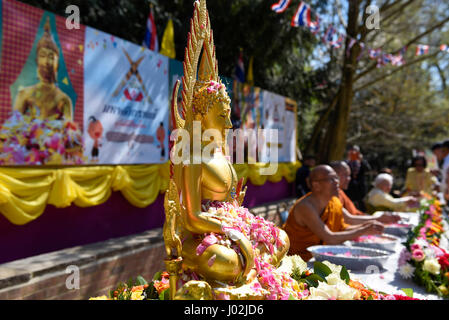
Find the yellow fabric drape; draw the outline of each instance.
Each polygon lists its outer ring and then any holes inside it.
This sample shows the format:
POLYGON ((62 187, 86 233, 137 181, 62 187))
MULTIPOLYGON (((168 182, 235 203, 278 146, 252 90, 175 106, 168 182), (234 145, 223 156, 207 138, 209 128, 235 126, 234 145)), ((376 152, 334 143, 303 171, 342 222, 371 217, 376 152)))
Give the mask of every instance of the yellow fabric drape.
MULTIPOLYGON (((49 168, 32 168, 28 167, 6 168, 0 168, 0 211, 12 224, 23 225, 39 217, 44 211, 47 203, 59 208, 67 207, 74 204, 80 207, 87 207, 102 204, 108 199, 113 191, 120 191, 127 200, 134 206, 143 208, 153 203, 159 194, 164 192, 168 188, 169 178, 169 163, 162 164, 122 166, 98 166, 59 168, 55 169, 49 168)), ((234 164, 235 168, 239 178, 243 177, 250 180, 255 185, 263 185, 267 180, 271 182, 279 182, 283 177, 289 182, 294 182, 296 170, 300 167, 300 162, 294 163, 279 163, 276 174, 268 176, 260 175, 260 168, 268 166, 264 164, 234 164)))

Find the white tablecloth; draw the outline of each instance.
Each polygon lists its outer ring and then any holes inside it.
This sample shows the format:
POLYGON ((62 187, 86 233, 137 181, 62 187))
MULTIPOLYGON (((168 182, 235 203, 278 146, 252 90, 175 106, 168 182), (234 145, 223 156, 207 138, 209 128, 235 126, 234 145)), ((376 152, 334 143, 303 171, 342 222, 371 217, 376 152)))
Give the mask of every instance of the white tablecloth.
MULTIPOLYGON (((372 289, 390 294, 406 294, 400 289, 405 288, 409 288, 413 289, 414 295, 415 298, 431 300, 441 300, 442 298, 435 294, 427 293, 424 287, 418 285, 411 279, 403 279, 398 272, 398 265, 397 265, 400 253, 404 247, 401 243, 398 243, 396 247, 395 253, 390 256, 385 264, 383 271, 375 267, 365 271, 351 271, 352 277, 354 280, 358 280, 367 286, 372 289)), ((405 218, 407 218, 403 221, 409 223, 415 226, 419 223, 419 215, 416 213, 400 213, 405 218)), ((313 268, 314 259, 311 259, 308 263, 309 268, 313 268)), ((402 237, 400 242, 405 242, 406 237, 402 237)))

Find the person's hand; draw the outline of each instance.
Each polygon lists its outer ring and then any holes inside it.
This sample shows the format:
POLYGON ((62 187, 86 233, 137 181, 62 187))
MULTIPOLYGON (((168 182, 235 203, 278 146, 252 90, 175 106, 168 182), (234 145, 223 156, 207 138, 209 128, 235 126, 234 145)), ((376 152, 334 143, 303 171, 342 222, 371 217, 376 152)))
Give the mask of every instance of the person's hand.
POLYGON ((406 203, 408 205, 406 206, 413 207, 418 205, 418 199, 414 197, 409 197, 409 198, 406 203))
POLYGON ((401 218, 400 216, 391 212, 385 212, 376 220, 378 221, 385 224, 389 224, 398 222, 401 218))
POLYGON ((383 233, 384 229, 384 228, 383 224, 377 221, 373 221, 365 224, 364 223, 365 230, 364 234, 373 235, 379 235, 383 233))

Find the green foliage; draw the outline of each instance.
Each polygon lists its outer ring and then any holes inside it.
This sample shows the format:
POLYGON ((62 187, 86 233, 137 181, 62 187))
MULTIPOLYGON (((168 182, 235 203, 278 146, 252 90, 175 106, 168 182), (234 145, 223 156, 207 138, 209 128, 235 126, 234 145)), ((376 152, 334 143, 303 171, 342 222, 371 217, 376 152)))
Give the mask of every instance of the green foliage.
POLYGON ((315 261, 314 264, 314 273, 320 276, 321 278, 326 279, 327 276, 332 273, 331 269, 323 263, 319 261, 315 261))
POLYGON ((159 294, 159 300, 170 300, 170 298, 169 294, 170 290, 168 289, 167 289, 163 291, 159 294))
POLYGON ((403 288, 401 289, 408 297, 413 298, 413 289, 409 288, 403 288))
POLYGON ((319 283, 319 281, 322 282, 327 282, 326 279, 317 274, 311 274, 305 278, 303 282, 308 283, 306 284, 310 287, 318 287, 319 283))
POLYGON ((349 274, 345 266, 342 266, 342 268, 340 274, 340 278, 345 281, 346 284, 349 284, 350 278, 349 274))

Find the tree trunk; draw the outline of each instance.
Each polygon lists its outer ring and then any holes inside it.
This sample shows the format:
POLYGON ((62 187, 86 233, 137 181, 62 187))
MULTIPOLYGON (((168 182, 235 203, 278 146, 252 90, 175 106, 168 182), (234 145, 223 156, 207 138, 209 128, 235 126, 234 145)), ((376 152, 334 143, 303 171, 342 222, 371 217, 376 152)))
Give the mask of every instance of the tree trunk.
MULTIPOLYGON (((342 72, 342 80, 339 91, 338 100, 333 113, 327 124, 327 129, 323 143, 320 149, 321 151, 318 158, 322 162, 329 162, 333 160, 342 160, 346 149, 346 137, 348 129, 349 118, 353 96, 354 73, 357 63, 357 57, 360 51, 359 45, 354 46, 350 52, 349 56, 346 54, 350 40, 351 39, 347 38, 344 54, 344 60, 342 72)), ((356 39, 357 34, 357 20, 359 13, 360 0, 349 1, 347 34, 356 39)))

